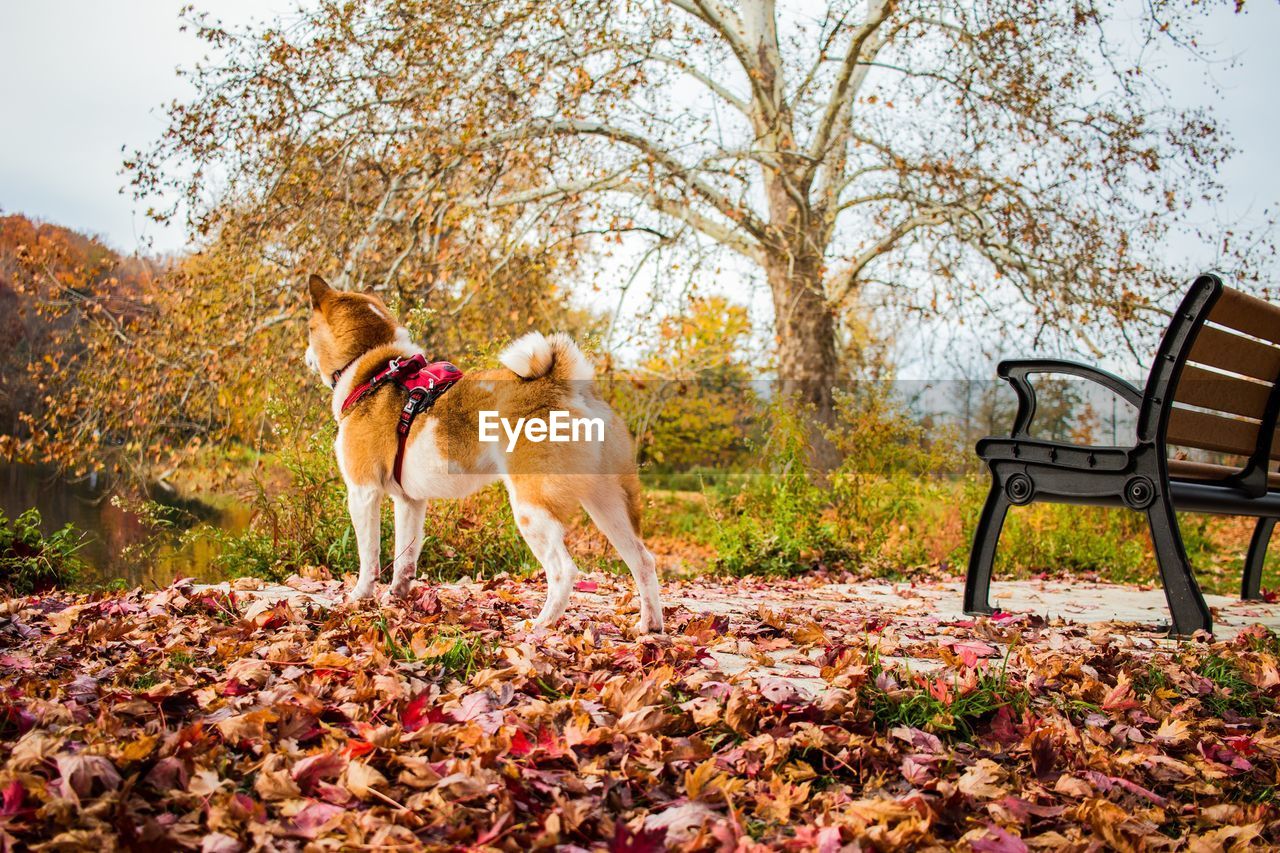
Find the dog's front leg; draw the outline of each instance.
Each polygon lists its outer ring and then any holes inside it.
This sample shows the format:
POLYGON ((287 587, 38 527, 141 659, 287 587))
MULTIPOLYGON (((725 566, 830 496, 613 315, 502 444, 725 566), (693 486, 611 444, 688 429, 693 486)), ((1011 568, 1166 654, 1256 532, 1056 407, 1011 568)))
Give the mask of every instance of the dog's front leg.
POLYGON ((423 528, 427 502, 423 500, 414 500, 406 498, 395 498, 395 549, 393 581, 386 595, 390 598, 402 597, 407 594, 416 573, 417 562, 421 551, 423 539, 423 528))
POLYGON ((349 595, 352 601, 368 598, 373 594, 378 578, 380 566, 380 508, 382 492, 378 487, 348 485, 348 506, 355 532, 360 563, 359 579, 349 595))

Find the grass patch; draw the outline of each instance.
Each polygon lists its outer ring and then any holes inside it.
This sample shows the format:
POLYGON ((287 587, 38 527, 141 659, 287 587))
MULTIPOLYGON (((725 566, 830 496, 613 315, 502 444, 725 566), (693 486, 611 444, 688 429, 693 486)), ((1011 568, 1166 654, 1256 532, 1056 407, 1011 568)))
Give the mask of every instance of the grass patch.
POLYGON ((131 683, 131 688, 135 691, 146 691, 156 686, 161 680, 155 671, 146 671, 137 675, 131 683))
POLYGON ((715 569, 733 576, 757 575, 787 577, 802 574, 818 566, 840 561, 845 555, 831 525, 823 517, 830 496, 818 483, 808 465, 809 445, 806 415, 778 402, 769 408, 770 422, 767 440, 758 450, 765 469, 759 476, 752 477, 734 497, 717 501, 713 515, 716 525, 712 541, 717 552, 715 569))
POLYGON ((438 667, 442 677, 467 681, 482 667, 493 651, 492 646, 481 638, 458 629, 443 628, 430 633, 422 628, 409 635, 402 629, 388 622, 386 618, 380 616, 372 625, 379 638, 379 644, 389 658, 403 662, 423 662, 433 667, 438 667))
POLYGON ((1031 695, 1024 689, 1011 687, 1007 674, 1007 658, 997 673, 989 670, 978 673, 976 684, 966 684, 959 673, 951 673, 951 681, 947 682, 944 673, 928 679, 917 678, 918 686, 887 690, 877 684, 884 671, 873 651, 870 677, 860 689, 861 702, 871 711, 876 727, 886 731, 898 726, 921 729, 949 739, 972 740, 983 725, 1002 707, 1018 713, 1027 708, 1031 695))
POLYGON ((1229 712, 1241 717, 1256 717, 1274 706, 1274 701, 1245 679, 1235 660, 1212 653, 1196 666, 1196 672, 1214 683, 1215 689, 1213 693, 1200 698, 1201 703, 1215 716, 1222 717, 1229 712))
POLYGON ((1150 662, 1146 668, 1131 677, 1131 681, 1134 691, 1139 695, 1149 697, 1162 690, 1171 688, 1171 682, 1166 671, 1155 662, 1150 662))

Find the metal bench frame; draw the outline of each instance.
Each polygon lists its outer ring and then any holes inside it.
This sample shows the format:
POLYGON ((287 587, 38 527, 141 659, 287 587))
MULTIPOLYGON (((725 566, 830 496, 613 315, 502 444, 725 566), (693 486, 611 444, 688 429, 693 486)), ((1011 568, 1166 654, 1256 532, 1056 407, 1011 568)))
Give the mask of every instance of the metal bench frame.
POLYGON ((1280 515, 1280 491, 1269 491, 1267 478, 1280 403, 1280 380, 1271 386, 1253 450, 1246 465, 1231 476, 1211 481, 1170 478, 1167 438, 1178 383, 1196 338, 1225 289, 1220 278, 1206 274, 1195 281, 1165 331, 1144 391, 1108 372, 1077 363, 1055 360, 1013 360, 1000 363, 997 374, 1012 385, 1019 402, 1010 437, 988 437, 977 443, 977 454, 988 464, 993 481, 976 530, 964 595, 964 612, 990 615, 989 586, 999 537, 1008 508, 1040 501, 1127 508, 1146 515, 1172 620, 1171 633, 1181 637, 1212 630, 1212 617, 1195 579, 1183 543, 1175 510, 1252 516, 1258 518, 1243 572, 1241 598, 1259 599, 1262 567, 1273 528, 1280 515), (1137 438, 1133 447, 1087 447, 1030 437, 1029 430, 1036 412, 1036 396, 1029 375, 1042 373, 1079 377, 1105 387, 1138 409, 1137 438))

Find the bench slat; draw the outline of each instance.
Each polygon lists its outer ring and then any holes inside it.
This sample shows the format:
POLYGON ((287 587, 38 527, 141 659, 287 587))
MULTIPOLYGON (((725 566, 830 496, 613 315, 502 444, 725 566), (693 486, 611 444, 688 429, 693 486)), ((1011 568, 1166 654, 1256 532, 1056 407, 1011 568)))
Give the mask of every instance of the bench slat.
POLYGON ((1253 336, 1280 344, 1280 308, 1266 301, 1229 287, 1224 287, 1208 318, 1211 322, 1237 330, 1253 336))
MULTIPOLYGON (((1183 460, 1170 459, 1167 464, 1170 477, 1207 481, 1222 480, 1234 475, 1241 473, 1242 469, 1232 466, 1221 465, 1183 460)), ((1270 471, 1267 476, 1268 488, 1280 488, 1280 472, 1270 471)))
POLYGON ((1189 405, 1258 419, 1262 418, 1272 387, 1258 383, 1209 371, 1194 365, 1187 365, 1184 369, 1174 395, 1176 401, 1189 405))
POLYGON ((1187 361, 1217 368, 1272 383, 1280 373, 1280 349, 1224 330, 1206 326, 1199 330, 1187 361))
POLYGON ((1250 456, 1256 449, 1258 425, 1251 423, 1193 410, 1175 408, 1171 411, 1166 439, 1168 444, 1245 456, 1250 456))

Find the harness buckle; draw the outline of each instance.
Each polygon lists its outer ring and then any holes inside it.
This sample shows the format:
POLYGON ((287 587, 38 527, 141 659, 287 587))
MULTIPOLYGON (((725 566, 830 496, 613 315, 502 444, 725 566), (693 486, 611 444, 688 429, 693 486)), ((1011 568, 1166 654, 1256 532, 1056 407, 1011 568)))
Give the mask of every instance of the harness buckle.
POLYGON ((401 411, 397 426, 397 432, 402 436, 407 435, 417 414, 421 411, 428 395, 424 389, 415 388, 410 393, 408 398, 401 411))

